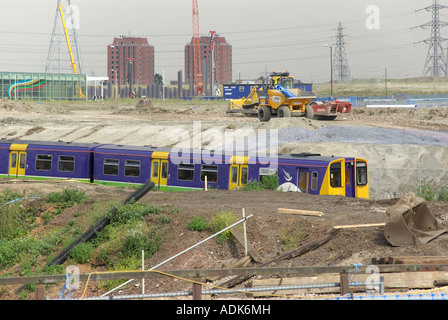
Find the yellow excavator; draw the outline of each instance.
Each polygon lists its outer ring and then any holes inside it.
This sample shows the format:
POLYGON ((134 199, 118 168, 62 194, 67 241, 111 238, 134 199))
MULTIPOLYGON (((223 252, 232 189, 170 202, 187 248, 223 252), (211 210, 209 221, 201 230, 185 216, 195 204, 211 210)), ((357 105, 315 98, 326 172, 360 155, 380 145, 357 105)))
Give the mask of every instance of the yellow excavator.
POLYGON ((249 95, 240 99, 231 99, 227 113, 241 113, 247 115, 253 115, 257 114, 260 121, 265 122, 270 120, 273 114, 278 117, 305 116, 310 119, 319 118, 331 120, 335 119, 339 113, 350 113, 352 104, 335 100, 327 103, 319 103, 315 101, 316 95, 312 92, 305 91, 298 88, 294 88, 294 78, 287 72, 273 72, 267 78, 260 87, 254 86, 249 95))

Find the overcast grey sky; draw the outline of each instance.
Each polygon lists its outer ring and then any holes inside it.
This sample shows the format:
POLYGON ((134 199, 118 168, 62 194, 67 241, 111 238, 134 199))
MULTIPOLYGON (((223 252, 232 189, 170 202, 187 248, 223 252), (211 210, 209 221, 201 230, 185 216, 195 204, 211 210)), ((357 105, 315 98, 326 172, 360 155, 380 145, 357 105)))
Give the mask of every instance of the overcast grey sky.
MULTIPOLYGON (((198 0, 200 31, 205 35, 212 30, 225 37, 233 48, 233 78, 252 79, 263 75, 265 71, 289 71, 297 78, 305 82, 327 82, 330 77, 330 51, 323 44, 334 44, 337 26, 340 21, 345 28, 346 50, 351 76, 355 78, 383 78, 386 65, 389 78, 399 78, 421 76, 426 58, 428 47, 425 43, 416 43, 430 37, 430 29, 412 28, 431 21, 431 13, 426 11, 416 11, 432 4, 431 0, 220 0, 198 0), (365 11, 371 5, 379 10, 379 27, 374 19, 377 11, 365 11)), ((79 8, 80 23, 78 33, 83 64, 85 73, 106 76, 106 46, 112 42, 114 36, 125 35, 144 36, 155 48, 155 73, 165 73, 166 80, 176 80, 178 70, 184 70, 184 47, 192 38, 192 0, 125 0, 72 0, 71 4, 79 8)), ((56 10, 57 0, 0 0, 0 70, 44 72, 56 10)), ((441 11, 441 20, 448 21, 448 9, 441 11)))

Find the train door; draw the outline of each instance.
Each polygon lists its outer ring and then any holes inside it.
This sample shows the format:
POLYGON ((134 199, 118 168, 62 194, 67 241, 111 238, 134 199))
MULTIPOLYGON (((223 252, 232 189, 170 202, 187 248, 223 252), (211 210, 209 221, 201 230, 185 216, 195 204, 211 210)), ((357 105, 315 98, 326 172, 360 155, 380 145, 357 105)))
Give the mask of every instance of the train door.
POLYGON ((301 192, 305 193, 309 193, 309 169, 307 168, 303 168, 299 167, 298 170, 298 176, 297 174, 298 180, 297 185, 301 192))
POLYGON ((354 163, 349 161, 348 160, 345 164, 345 180, 346 196, 349 197, 355 197, 355 180, 354 163))
POLYGON ((167 152, 154 152, 152 156, 151 175, 151 181, 156 185, 160 187, 166 187, 167 185, 169 172, 168 171, 168 157, 169 153, 167 152))
POLYGON ((14 177, 25 176, 26 166, 26 155, 27 157, 26 151, 27 145, 25 144, 12 144, 10 148, 9 162, 9 166, 8 175, 14 177))
POLYGON ((245 185, 248 181, 248 172, 249 172, 247 164, 232 164, 230 167, 229 186, 229 190, 231 190, 237 187, 240 187, 245 185))

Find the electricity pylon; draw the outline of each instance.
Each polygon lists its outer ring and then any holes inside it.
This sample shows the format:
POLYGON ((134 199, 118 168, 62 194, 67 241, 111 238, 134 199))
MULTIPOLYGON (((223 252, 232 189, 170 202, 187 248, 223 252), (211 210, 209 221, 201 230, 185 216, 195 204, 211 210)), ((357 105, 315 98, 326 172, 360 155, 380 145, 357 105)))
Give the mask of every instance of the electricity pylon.
POLYGON ((57 2, 56 11, 50 45, 47 59, 45 73, 68 73, 83 74, 83 68, 80 53, 78 38, 76 29, 79 29, 79 11, 77 7, 70 4, 70 0, 58 0, 57 2))

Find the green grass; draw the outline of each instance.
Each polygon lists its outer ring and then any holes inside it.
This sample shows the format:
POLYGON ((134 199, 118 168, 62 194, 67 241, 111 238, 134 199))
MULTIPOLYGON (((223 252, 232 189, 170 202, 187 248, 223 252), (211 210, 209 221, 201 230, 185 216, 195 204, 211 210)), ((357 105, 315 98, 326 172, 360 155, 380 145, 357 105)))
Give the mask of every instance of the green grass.
POLYGON ((418 185, 415 189, 415 195, 423 198, 428 201, 438 200, 441 201, 448 201, 448 185, 439 184, 431 181, 423 181, 422 183, 418 185))

